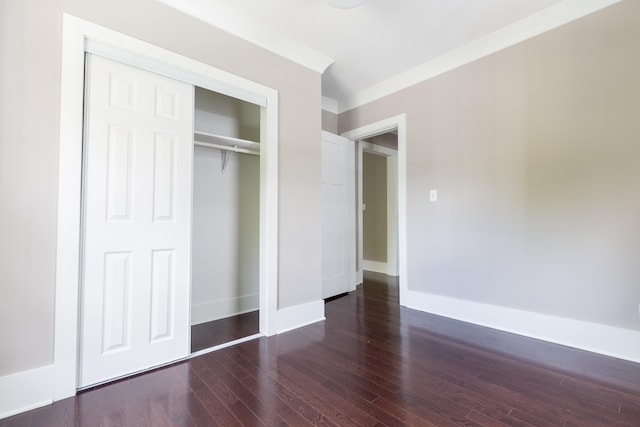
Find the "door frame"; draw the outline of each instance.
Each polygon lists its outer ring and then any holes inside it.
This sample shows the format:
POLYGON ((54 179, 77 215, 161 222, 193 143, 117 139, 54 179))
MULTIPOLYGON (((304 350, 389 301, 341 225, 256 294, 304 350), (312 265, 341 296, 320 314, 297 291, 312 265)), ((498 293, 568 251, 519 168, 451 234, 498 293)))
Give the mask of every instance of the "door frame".
POLYGON ((407 158, 406 154, 407 136, 406 114, 405 113, 375 122, 341 133, 341 135, 353 141, 361 140, 392 131, 397 131, 398 137, 397 164, 397 227, 398 248, 397 246, 399 294, 400 305, 406 305, 406 299, 408 294, 409 284, 407 273, 407 178, 406 174, 407 158))
POLYGON ((363 279, 364 262, 363 253, 363 209, 362 211, 364 186, 363 175, 363 158, 364 152, 385 158, 387 175, 386 180, 386 186, 387 204, 386 208, 387 218, 387 243, 386 248, 387 260, 384 267, 384 271, 378 271, 391 276, 398 276, 398 158, 398 151, 394 149, 378 145, 365 141, 357 141, 357 161, 356 170, 358 182, 356 189, 357 191, 357 205, 361 208, 358 209, 356 229, 357 229, 358 243, 357 266, 359 267, 356 272, 358 283, 362 283, 363 279))
POLYGON ((84 111, 84 69, 87 46, 93 43, 104 46, 108 52, 118 51, 138 66, 159 69, 161 73, 209 89, 251 102, 261 104, 260 185, 260 333, 269 336, 276 333, 277 294, 278 174, 278 94, 275 90, 203 63, 65 13, 63 17, 61 76, 57 232, 54 332, 53 391, 54 401, 75 395, 77 388, 79 354, 79 303, 82 244, 81 236, 83 119, 84 111))

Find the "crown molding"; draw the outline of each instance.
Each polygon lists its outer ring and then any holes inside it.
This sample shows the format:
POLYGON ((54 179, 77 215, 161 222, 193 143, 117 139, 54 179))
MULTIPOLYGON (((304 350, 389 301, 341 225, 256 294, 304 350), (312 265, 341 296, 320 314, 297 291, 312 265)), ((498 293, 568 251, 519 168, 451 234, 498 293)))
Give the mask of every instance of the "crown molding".
POLYGON ((338 101, 328 97, 322 96, 322 110, 333 113, 334 114, 339 114, 338 101))
POLYGON ((436 58, 354 94, 343 101, 338 102, 338 112, 342 113, 384 97, 401 90, 496 52, 605 8, 622 0, 566 0, 559 3, 458 48, 436 58))
POLYGON ((166 5, 231 34, 262 48, 292 61, 298 64, 321 74, 333 63, 334 59, 293 39, 281 35, 259 22, 229 7, 220 1, 212 0, 157 0, 166 5))

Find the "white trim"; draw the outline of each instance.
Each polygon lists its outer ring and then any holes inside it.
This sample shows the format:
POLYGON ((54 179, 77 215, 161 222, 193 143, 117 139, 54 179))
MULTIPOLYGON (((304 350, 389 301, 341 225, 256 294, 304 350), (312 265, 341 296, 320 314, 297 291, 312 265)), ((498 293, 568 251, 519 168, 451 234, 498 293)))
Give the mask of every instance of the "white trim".
POLYGON ((188 1, 178 0, 158 0, 163 3, 195 18, 245 40, 253 44, 290 60, 296 63, 319 73, 323 73, 329 65, 333 63, 334 59, 291 38, 283 36, 261 22, 246 15, 219 1, 211 0, 194 0, 188 1))
POLYGON ((339 113, 338 101, 334 100, 334 99, 323 96, 322 97, 322 110, 335 114, 339 113))
POLYGON ((232 298, 222 299, 193 303, 191 307, 191 326, 225 318, 258 310, 259 308, 259 293, 232 298))
MULTIPOLYGON (((89 38, 85 38, 85 51, 89 53, 120 62, 176 80, 180 81, 229 96, 238 99, 261 106, 266 106, 266 98, 263 96, 236 86, 231 86, 217 79, 211 78, 205 75, 197 74, 187 69, 180 68, 136 52, 132 52, 127 49, 107 45, 100 41, 89 38)), ((235 78, 233 74, 229 74, 229 78, 235 78)))
POLYGON ((53 392, 53 401, 75 395, 77 384, 78 320, 79 282, 81 185, 84 65, 85 42, 87 38, 168 64, 242 90, 266 98, 266 107, 261 107, 261 190, 260 207, 262 213, 260 220, 260 332, 266 335, 274 335, 276 330, 277 296, 278 178, 278 94, 275 90, 186 57, 64 13, 63 18, 59 156, 57 244, 54 343, 53 392))
POLYGON ((356 214, 356 284, 363 284, 363 273, 364 269, 363 264, 363 194, 363 160, 362 141, 355 141, 356 149, 356 205, 357 209, 356 214))
POLYGON ((261 108, 260 145, 260 210, 266 214, 260 214, 260 253, 259 258, 260 320, 260 332, 268 337, 276 334, 276 329, 278 298, 278 224, 279 185, 278 180, 278 135, 278 96, 275 90, 268 99, 268 106, 261 108))
POLYGON ((346 142, 344 137, 341 136, 334 133, 323 130, 321 130, 321 134, 320 136, 321 140, 323 140, 329 142, 338 143, 342 143, 346 142))
MULTIPOLYGON (((385 119, 351 130, 344 132, 340 135, 354 141, 368 138, 390 132, 391 131, 398 130, 398 134, 400 134, 400 129, 399 129, 401 122, 405 122, 405 128, 406 126, 406 114, 400 114, 400 115, 385 119)), ((398 135, 398 150, 400 153, 400 135, 398 135)))
POLYGON ((398 199, 397 195, 398 187, 398 160, 397 151, 393 150, 394 154, 387 157, 387 274, 391 276, 398 276, 398 199))
POLYGON ((53 365, 46 366, 16 373, 0 377, 0 413, 0 420, 7 417, 23 412, 47 405, 53 402, 52 390, 53 372, 53 365))
POLYGON ((375 261, 363 259, 362 262, 362 266, 364 271, 369 271, 389 275, 388 268, 388 264, 385 262, 375 261))
POLYGON ((324 320, 325 320, 324 305, 324 301, 321 300, 311 302, 290 307, 278 310, 277 315, 277 330, 278 334, 282 333, 324 320))
MULTIPOLYGON (((407 264, 407 185, 406 170, 407 158, 406 154, 407 140, 407 128, 406 113, 395 116, 345 132, 341 135, 351 140, 359 140, 396 130, 398 135, 397 168, 397 222, 398 226, 397 231, 398 244, 397 249, 399 285, 399 294, 400 304, 404 305, 408 289, 407 264)), ((357 274, 357 279, 361 284, 362 280, 362 270, 360 269, 357 274)), ((357 161, 361 162, 361 155, 357 161)), ((359 203, 363 202, 359 199, 359 203)))
POLYGON ((258 333, 245 337, 211 347, 190 354, 186 359, 191 359, 195 357, 210 353, 215 351, 229 347, 242 343, 258 339, 265 335, 258 333))
POLYGON ((631 330, 515 309, 414 291, 408 291, 408 297, 403 305, 410 308, 504 331, 563 345, 630 361, 640 363, 640 332, 631 330))
POLYGON ((456 68, 553 29, 617 3, 622 0, 565 0, 539 12, 529 16, 503 28, 435 58, 352 95, 345 100, 339 103, 339 113, 353 109, 439 75, 456 68))
POLYGON ((381 145, 375 144, 365 141, 361 141, 361 145, 363 150, 370 153, 385 157, 390 157, 397 156, 397 150, 387 147, 381 145))
POLYGON ((83 122, 84 42, 83 22, 65 14, 63 20, 61 69, 60 141, 59 146, 57 240, 54 334, 53 399, 58 400, 75 395, 77 383, 78 344, 79 282, 81 186, 83 122))

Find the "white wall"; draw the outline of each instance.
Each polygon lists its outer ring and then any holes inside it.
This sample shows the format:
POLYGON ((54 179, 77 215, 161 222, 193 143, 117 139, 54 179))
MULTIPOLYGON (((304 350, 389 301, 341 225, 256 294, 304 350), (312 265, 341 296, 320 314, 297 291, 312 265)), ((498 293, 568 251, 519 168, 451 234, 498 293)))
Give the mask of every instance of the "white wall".
POLYGON ((232 154, 224 172, 221 171, 221 149, 195 147, 194 156, 192 267, 192 324, 197 324, 259 309, 259 278, 258 274, 259 256, 259 157, 245 154, 232 154))

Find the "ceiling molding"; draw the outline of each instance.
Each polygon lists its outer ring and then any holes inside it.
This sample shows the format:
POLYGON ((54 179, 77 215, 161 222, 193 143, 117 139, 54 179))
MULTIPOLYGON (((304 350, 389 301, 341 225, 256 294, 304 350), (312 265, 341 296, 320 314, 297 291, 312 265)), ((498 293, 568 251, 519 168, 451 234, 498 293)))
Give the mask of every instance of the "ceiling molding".
POLYGON ((337 101, 333 99, 328 97, 322 96, 322 110, 333 113, 334 114, 338 114, 339 110, 338 107, 338 103, 337 101))
POLYGON ((322 74, 334 61, 334 59, 293 39, 283 36, 261 23, 227 6, 223 3, 215 0, 157 0, 166 5, 222 30, 307 68, 322 74))
POLYGON ((384 97, 393 93, 429 79, 493 53, 558 27, 621 1, 622 0, 566 0, 465 45, 377 84, 357 93, 343 101, 338 102, 338 112, 342 113, 384 97))

